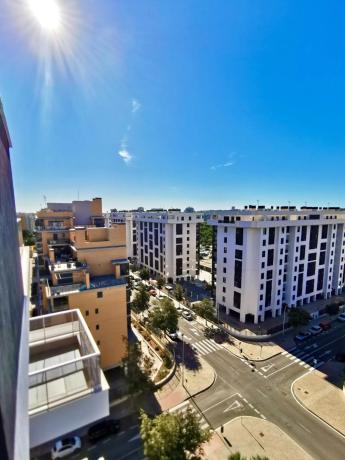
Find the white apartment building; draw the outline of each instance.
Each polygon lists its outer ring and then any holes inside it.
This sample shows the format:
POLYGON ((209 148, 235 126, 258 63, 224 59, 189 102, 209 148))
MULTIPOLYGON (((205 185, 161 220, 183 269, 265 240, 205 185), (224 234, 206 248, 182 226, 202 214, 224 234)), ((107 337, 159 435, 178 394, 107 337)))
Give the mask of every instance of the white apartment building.
POLYGON ((195 212, 191 213, 180 212, 175 211, 159 211, 134 213, 137 229, 137 252, 138 262, 143 266, 148 268, 152 274, 161 276, 167 280, 172 279, 173 281, 193 279, 198 273, 197 254, 199 250, 199 224, 203 221, 202 213, 195 212))
POLYGON ((137 259, 137 236, 136 221, 133 219, 134 211, 121 211, 111 210, 110 215, 110 225, 113 224, 123 223, 126 224, 126 242, 128 258, 131 259, 137 259))
POLYGON ((243 322, 258 322, 283 314, 283 305, 295 307, 310 303, 318 299, 326 299, 343 291, 345 279, 344 263, 345 241, 345 210, 338 208, 305 208, 284 207, 267 209, 260 207, 251 206, 241 210, 230 210, 227 215, 213 215, 209 222, 217 228, 216 295, 217 307, 243 322))

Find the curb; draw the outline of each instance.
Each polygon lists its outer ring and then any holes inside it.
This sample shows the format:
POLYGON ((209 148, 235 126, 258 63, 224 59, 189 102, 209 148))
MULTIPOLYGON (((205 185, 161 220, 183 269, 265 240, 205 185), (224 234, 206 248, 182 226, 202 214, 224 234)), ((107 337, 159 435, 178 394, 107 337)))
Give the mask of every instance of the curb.
MULTIPOLYGON (((213 379, 211 383, 207 386, 201 390, 200 390, 195 393, 191 394, 185 386, 183 387, 186 391, 188 395, 188 397, 184 399, 184 401, 188 399, 192 398, 204 392, 210 388, 212 387, 216 380, 217 376, 217 375, 216 371, 212 368, 213 370, 213 379)), ((209 366, 211 367, 213 366, 209 366)))
POLYGON ((290 390, 293 397, 298 404, 305 410, 311 414, 320 421, 336 432, 340 436, 345 439, 345 434, 343 433, 328 422, 320 416, 306 406, 304 402, 300 400, 300 399, 295 393, 294 388, 294 384, 299 380, 306 376, 306 375, 310 373, 309 370, 308 372, 299 377, 292 382, 290 390))
MULTIPOLYGON (((263 359, 256 359, 248 358, 248 361, 257 362, 264 362, 269 360, 281 354, 283 352, 281 351, 278 352, 271 356, 263 359)), ((222 344, 222 348, 227 351, 235 357, 241 360, 242 359, 244 358, 245 359, 243 355, 238 355, 233 352, 227 348, 223 345, 222 344)))

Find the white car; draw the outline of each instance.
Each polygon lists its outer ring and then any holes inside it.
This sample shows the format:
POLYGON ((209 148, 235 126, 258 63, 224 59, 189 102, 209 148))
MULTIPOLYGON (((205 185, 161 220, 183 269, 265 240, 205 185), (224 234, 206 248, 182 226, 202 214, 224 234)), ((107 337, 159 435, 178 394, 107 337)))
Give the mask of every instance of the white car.
POLYGON ((51 451, 51 456, 52 460, 64 458, 69 455, 73 454, 81 449, 81 442, 80 438, 75 436, 76 437, 71 437, 62 439, 55 442, 54 446, 51 451))
POLYGON ((312 335, 317 335, 323 331, 323 330, 319 325, 315 325, 313 326, 308 330, 310 331, 312 335))
POLYGON ((340 313, 337 318, 339 320, 337 321, 344 322, 345 322, 345 311, 344 313, 340 313))

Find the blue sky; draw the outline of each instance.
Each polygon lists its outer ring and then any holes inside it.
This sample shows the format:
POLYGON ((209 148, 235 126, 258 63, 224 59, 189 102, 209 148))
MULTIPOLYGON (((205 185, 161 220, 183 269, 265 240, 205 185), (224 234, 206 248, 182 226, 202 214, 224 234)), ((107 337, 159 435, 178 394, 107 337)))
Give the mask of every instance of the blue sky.
POLYGON ((161 206, 193 206, 197 208, 226 208, 248 204, 282 204, 345 205, 344 171, 345 163, 345 108, 344 1, 229 1, 193 1, 77 0, 61 1, 62 25, 54 35, 42 31, 26 9, 25 0, 5 0, 5 6, 0 13, 0 90, 13 142, 12 162, 18 210, 35 210, 43 204, 43 194, 50 202, 103 196, 104 209, 161 206))

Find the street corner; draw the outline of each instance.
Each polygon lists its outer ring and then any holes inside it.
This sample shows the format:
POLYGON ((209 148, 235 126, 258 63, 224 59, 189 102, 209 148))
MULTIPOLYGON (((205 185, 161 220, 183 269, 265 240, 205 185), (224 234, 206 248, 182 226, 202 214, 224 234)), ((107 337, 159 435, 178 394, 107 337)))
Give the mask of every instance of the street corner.
MULTIPOLYGON (((251 416, 238 416, 215 431, 222 437, 228 448, 228 454, 238 452, 247 458, 251 458, 257 455, 266 457, 272 460, 289 460, 293 458, 296 460, 313 460, 298 444, 276 425, 264 419, 251 416)), ((216 457, 209 456, 210 459, 216 459, 216 457)), ((222 459, 227 457, 218 457, 222 459)))

